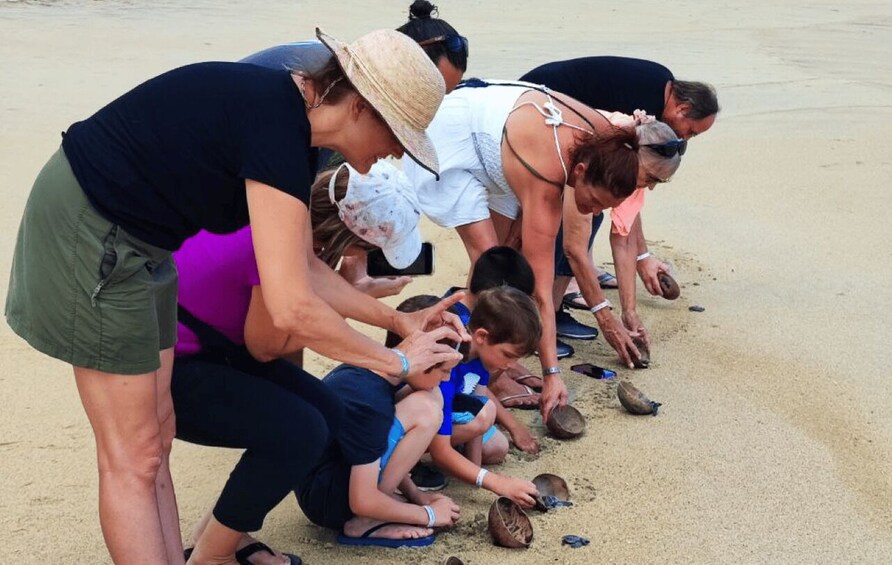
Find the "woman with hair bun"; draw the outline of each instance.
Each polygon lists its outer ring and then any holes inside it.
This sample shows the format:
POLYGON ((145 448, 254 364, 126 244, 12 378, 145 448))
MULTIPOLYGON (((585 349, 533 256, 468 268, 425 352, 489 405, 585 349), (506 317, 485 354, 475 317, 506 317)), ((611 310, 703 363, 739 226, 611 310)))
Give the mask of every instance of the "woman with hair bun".
MULTIPOLYGON (((409 8, 409 20, 396 29, 418 43, 441 73, 445 81, 447 93, 452 91, 460 81, 467 68, 468 55, 469 51, 467 38, 461 35, 447 21, 433 16, 438 14, 438 7, 425 0, 415 0, 409 8)), ((240 62, 272 68, 303 72, 315 72, 327 58, 327 50, 319 41, 299 41, 268 48, 243 58, 240 62)))
POLYGON ((425 0, 415 0, 409 8, 409 21, 396 29, 417 41, 440 71, 445 80, 447 93, 452 91, 458 84, 467 68, 467 63, 469 52, 468 39, 462 36, 446 21, 432 15, 438 13, 438 7, 425 0))

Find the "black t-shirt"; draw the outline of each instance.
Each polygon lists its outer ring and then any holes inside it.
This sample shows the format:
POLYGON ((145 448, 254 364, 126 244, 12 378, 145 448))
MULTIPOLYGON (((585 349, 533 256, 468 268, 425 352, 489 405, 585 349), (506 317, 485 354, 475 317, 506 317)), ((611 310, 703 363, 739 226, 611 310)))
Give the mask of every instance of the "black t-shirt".
POLYGON ((566 94, 593 108, 630 114, 638 108, 660 119, 665 108, 665 84, 674 78, 667 68, 655 62, 631 58, 608 56, 598 56, 548 63, 536 68, 522 76, 521 80, 537 84, 542 84, 557 92, 566 94))
POLYGON ((343 402, 345 410, 337 437, 333 438, 307 480, 296 493, 299 503, 305 514, 312 522, 325 527, 340 529, 352 516, 349 505, 349 480, 351 467, 375 462, 386 452, 388 445, 388 435, 395 416, 395 387, 385 380, 369 370, 347 365, 341 365, 328 374, 323 380, 343 402))
POLYGON ((218 233, 233 232, 249 223, 244 179, 252 179, 283 191, 307 203, 316 165, 316 151, 310 147, 310 128, 302 98, 288 72, 235 63, 198 63, 167 72, 134 88, 84 121, 73 124, 63 138, 63 149, 83 190, 100 213, 140 239, 161 248, 176 250, 184 240, 202 229, 218 233))

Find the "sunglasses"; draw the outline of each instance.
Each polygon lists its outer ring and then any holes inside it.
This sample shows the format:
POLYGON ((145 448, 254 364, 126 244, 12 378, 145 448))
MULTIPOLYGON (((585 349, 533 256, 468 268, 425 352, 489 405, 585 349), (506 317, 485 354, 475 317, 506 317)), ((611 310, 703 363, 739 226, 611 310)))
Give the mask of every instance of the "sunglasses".
POLYGON ((687 146, 687 140, 677 139, 660 144, 644 144, 643 147, 648 147, 660 155, 667 158, 673 157, 677 154, 681 156, 685 154, 687 146))
POLYGON ((460 53, 469 54, 469 48, 468 39, 463 36, 455 34, 450 34, 448 35, 442 35, 418 42, 418 45, 422 47, 439 43, 444 43, 448 51, 454 53, 460 53))

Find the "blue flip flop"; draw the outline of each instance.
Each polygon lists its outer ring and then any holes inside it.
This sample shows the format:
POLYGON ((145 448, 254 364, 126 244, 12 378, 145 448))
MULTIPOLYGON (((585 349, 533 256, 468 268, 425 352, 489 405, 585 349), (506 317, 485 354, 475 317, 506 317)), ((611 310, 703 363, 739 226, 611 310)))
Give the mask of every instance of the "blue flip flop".
POLYGON ((405 525, 395 522, 384 522, 369 529, 359 537, 349 537, 342 533, 337 536, 337 542, 342 545, 361 546, 375 546, 395 548, 404 547, 424 547, 433 544, 436 536, 432 535, 420 538, 400 539, 395 539, 371 537, 373 533, 384 527, 394 525, 405 525))

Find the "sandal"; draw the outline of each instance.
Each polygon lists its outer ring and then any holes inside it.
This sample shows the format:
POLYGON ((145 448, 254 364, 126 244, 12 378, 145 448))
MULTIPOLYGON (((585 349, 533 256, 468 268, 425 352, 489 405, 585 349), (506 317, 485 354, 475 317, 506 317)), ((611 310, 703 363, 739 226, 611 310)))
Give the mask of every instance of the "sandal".
POLYGON ((406 547, 424 547, 433 544, 435 540, 435 536, 431 535, 419 538, 406 538, 398 539, 375 537, 370 537, 373 533, 387 526, 396 525, 400 523, 392 522, 384 522, 370 528, 359 537, 351 537, 342 533, 337 536, 337 542, 342 545, 363 546, 374 546, 395 548, 406 547))
POLYGON ((608 272, 604 271, 599 274, 597 278, 600 288, 605 289, 614 289, 618 288, 618 283, 616 277, 612 274, 608 272))
MULTIPOLYGON (((249 557, 260 551, 265 551, 275 556, 275 552, 262 542, 254 542, 242 548, 235 553, 235 558, 239 565, 254 565, 249 559, 249 557)), ((290 559, 291 565, 301 565, 302 563, 301 558, 295 555, 284 553, 284 556, 290 559)))
POLYGON ((527 387, 535 392, 541 393, 543 384, 540 376, 533 374, 527 374, 514 377, 513 378, 514 381, 527 387), (538 384, 525 384, 525 380, 526 381, 532 379, 536 379, 538 382, 538 384))
POLYGON ((539 396, 539 394, 526 385, 519 385, 524 387, 526 392, 517 394, 507 395, 498 399, 501 404, 506 408, 513 408, 525 410, 537 410, 539 407, 538 397, 536 402, 532 404, 522 403, 517 403, 509 405, 508 402, 515 400, 530 398, 539 396))
POLYGON ((565 294, 562 300, 562 305, 567 308, 581 310, 589 310, 589 307, 585 301, 581 292, 574 292, 565 294))

